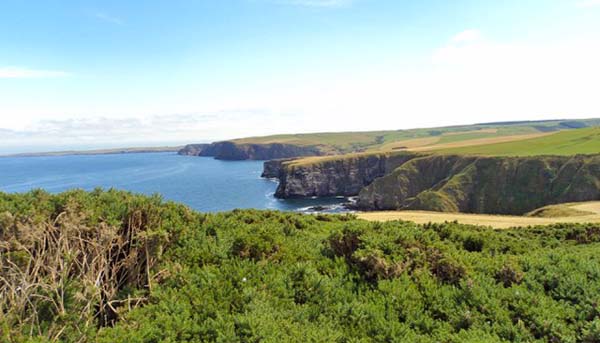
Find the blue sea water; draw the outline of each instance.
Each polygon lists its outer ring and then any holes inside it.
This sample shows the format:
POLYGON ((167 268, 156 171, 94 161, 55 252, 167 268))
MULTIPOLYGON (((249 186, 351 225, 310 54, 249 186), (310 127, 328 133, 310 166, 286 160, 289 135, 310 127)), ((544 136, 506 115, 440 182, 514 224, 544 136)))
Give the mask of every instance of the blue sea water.
POLYGON ((107 189, 112 188, 121 189, 144 194, 161 194, 164 199, 183 203, 199 211, 208 212, 226 211, 238 208, 248 208, 307 211, 310 206, 329 205, 331 212, 341 211, 340 204, 345 200, 336 198, 320 199, 286 200, 276 199, 273 195, 277 186, 275 181, 260 178, 263 163, 259 161, 221 161, 206 157, 180 156, 174 153, 137 153, 136 154, 80 155, 44 157, 8 157, 0 158, 0 191, 10 193, 27 191, 40 188, 52 193, 56 193, 75 188, 90 190, 99 187, 107 189))

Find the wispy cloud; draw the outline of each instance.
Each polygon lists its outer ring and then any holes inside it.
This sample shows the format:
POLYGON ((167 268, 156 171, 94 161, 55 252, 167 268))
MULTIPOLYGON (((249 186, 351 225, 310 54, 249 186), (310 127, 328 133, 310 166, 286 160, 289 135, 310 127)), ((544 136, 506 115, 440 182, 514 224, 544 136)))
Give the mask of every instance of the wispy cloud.
POLYGON ((344 7, 352 4, 357 0, 271 0, 270 2, 279 4, 299 6, 310 7, 335 8, 344 7))
POLYGON ((0 127, 0 154, 26 151, 22 148, 25 143, 30 151, 62 150, 66 147, 74 148, 86 146, 103 147, 114 146, 116 141, 120 146, 153 145, 205 142, 248 136, 247 130, 254 125, 265 128, 271 127, 274 122, 285 121, 287 125, 292 125, 295 121, 295 116, 258 108, 247 109, 234 109, 210 112, 131 117, 124 116, 120 118, 110 117, 96 117, 40 120, 18 129, 0 127))
POLYGON ((470 29, 461 32, 455 35, 451 40, 451 41, 455 43, 472 42, 477 41, 482 39, 482 35, 480 31, 475 29, 470 29))
POLYGON ((600 0, 582 0, 577 3, 577 7, 584 8, 596 7, 600 7, 600 0))
POLYGON ((70 74, 64 71, 34 69, 21 67, 0 67, 0 79, 3 78, 52 78, 69 76, 70 74))
POLYGON ((94 13, 94 17, 101 21, 113 24, 119 25, 123 25, 125 23, 124 22, 121 18, 114 16, 102 11, 99 11, 94 13))

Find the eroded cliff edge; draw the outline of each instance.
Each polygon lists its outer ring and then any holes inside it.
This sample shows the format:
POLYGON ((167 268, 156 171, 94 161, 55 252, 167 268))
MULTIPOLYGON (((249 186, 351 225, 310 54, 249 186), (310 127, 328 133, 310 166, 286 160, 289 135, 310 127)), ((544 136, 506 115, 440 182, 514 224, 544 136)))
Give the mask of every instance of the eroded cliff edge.
POLYGON ((290 198, 340 196, 353 196, 358 194, 362 188, 371 183, 377 178, 384 176, 406 162, 421 155, 410 153, 381 153, 377 154, 358 154, 295 160, 279 162, 265 162, 265 171, 269 170, 269 175, 277 175, 280 182, 275 194, 278 198, 290 198))
POLYGON ((285 158, 323 155, 325 153, 317 146, 303 146, 299 145, 275 143, 267 144, 242 144, 226 141, 209 144, 190 144, 181 149, 178 154, 182 155, 215 157, 216 159, 229 160, 268 160, 285 158))
POLYGON ((565 202, 600 200, 600 155, 513 157, 491 157, 452 155, 426 155, 410 153, 388 153, 345 156, 294 161, 285 161, 273 167, 272 176, 276 174, 280 181, 276 196, 282 198, 321 196, 358 196, 357 207, 363 210, 387 210, 406 209, 454 212, 509 214, 522 214, 546 205, 565 202))

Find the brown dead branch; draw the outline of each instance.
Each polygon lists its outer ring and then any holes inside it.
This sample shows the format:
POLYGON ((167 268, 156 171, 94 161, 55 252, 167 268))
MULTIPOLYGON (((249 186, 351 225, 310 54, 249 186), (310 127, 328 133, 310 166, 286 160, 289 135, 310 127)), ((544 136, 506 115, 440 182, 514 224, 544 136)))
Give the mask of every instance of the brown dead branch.
POLYGON ((152 272, 157 260, 152 255, 160 244, 148 233, 149 227, 157 227, 158 222, 141 209, 132 210, 119 228, 103 223, 90 227, 86 222, 86 215, 75 206, 67 206, 55 218, 44 223, 35 223, 31 220, 9 217, 14 221, 11 230, 4 230, 0 242, 0 317, 9 321, 14 328, 31 327, 30 335, 42 335, 41 322, 50 323, 50 328, 44 331, 50 341, 59 341, 66 329, 60 318, 68 314, 78 316, 80 325, 75 329, 84 337, 85 330, 94 324, 102 326, 112 325, 123 312, 131 310, 147 301, 145 296, 125 294, 129 290, 151 290, 152 272))

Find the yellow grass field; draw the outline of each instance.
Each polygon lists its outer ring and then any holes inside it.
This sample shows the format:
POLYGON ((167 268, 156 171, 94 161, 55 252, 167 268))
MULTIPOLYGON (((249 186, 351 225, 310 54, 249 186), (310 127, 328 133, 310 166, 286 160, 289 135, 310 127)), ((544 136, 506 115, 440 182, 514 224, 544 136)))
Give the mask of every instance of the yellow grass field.
POLYGON ((540 133, 517 135, 494 137, 467 140, 448 143, 413 147, 406 150, 418 152, 454 148, 467 147, 472 146, 485 145, 499 143, 503 143, 523 140, 541 137, 551 135, 557 132, 551 132, 547 133, 540 133))
POLYGON ((461 135, 466 134, 488 133, 490 133, 494 134, 498 132, 498 129, 496 128, 491 128, 487 129, 483 129, 466 131, 449 132, 442 134, 445 136, 461 135))
POLYGON ((451 136, 475 134, 487 133, 492 134, 497 133, 498 129, 481 129, 481 130, 449 132, 445 133, 441 136, 427 137, 405 140, 396 141, 383 145, 374 151, 408 150, 406 151, 429 151, 441 149, 455 148, 489 144, 509 142, 540 137, 554 133, 543 133, 525 134, 502 136, 497 137, 477 138, 466 139, 454 142, 444 143, 438 143, 443 136, 451 136))
POLYGON ((430 146, 436 144, 440 140, 440 136, 435 137, 429 137, 419 138, 407 140, 398 141, 390 143, 384 145, 377 150, 387 151, 394 150, 401 150, 399 149, 409 150, 420 147, 426 146, 430 146))
POLYGON ((412 221, 421 224, 430 222, 437 223, 441 223, 449 221, 458 221, 458 223, 486 226, 497 228, 506 228, 522 226, 547 225, 557 223, 600 223, 600 201, 593 202, 575 203, 564 205, 574 209, 592 213, 587 215, 565 217, 545 218, 517 216, 493 215, 454 213, 448 213, 421 211, 395 211, 373 212, 365 212, 357 214, 359 218, 371 221, 386 221, 397 220, 412 221))

